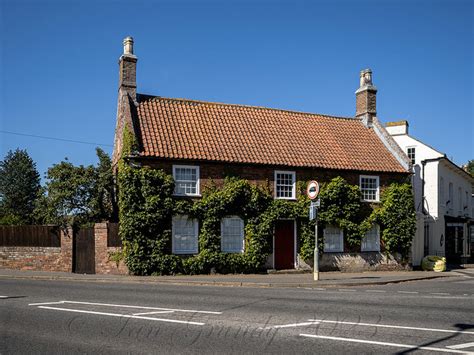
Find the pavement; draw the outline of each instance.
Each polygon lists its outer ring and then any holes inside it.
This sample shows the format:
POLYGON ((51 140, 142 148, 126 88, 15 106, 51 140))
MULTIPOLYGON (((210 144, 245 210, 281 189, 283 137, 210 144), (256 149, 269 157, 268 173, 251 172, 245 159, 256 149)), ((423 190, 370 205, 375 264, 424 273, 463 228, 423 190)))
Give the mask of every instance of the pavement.
POLYGON ((61 272, 29 271, 20 270, 0 269, 0 279, 23 279, 46 280, 74 281, 108 283, 136 283, 182 285, 211 286, 246 287, 272 287, 307 288, 328 287, 381 285, 448 277, 460 275, 457 271, 450 271, 441 273, 426 271, 384 271, 351 273, 339 272, 319 272, 319 281, 313 281, 313 273, 281 273, 259 274, 196 275, 160 276, 139 276, 96 274, 80 274, 61 272))

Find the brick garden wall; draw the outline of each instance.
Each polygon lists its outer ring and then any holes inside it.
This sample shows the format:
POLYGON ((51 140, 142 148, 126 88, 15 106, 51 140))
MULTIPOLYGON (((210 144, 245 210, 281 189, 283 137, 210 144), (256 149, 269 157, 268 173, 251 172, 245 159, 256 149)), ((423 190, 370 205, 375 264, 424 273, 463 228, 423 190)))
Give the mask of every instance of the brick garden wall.
POLYGON ((95 243, 95 268, 96 274, 116 274, 114 275, 123 274, 123 275, 128 274, 128 269, 122 260, 116 261, 111 259, 112 255, 121 253, 122 249, 121 247, 108 247, 109 223, 98 223, 94 225, 95 243))
POLYGON ((23 270, 52 271, 72 272, 72 231, 70 230, 66 233, 63 231, 60 232, 60 247, 34 247, 0 246, 0 268, 16 269, 23 270))

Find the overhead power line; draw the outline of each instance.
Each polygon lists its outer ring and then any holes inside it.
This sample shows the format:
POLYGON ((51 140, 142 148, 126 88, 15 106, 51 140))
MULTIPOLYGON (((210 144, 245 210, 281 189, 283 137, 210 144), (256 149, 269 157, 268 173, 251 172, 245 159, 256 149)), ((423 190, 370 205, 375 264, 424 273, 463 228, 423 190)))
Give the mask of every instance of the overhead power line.
POLYGON ((38 135, 28 134, 15 132, 0 130, 0 133, 2 133, 21 136, 31 137, 36 138, 53 140, 67 142, 81 144, 100 146, 113 147, 113 145, 107 144, 90 142, 75 140, 61 138, 44 136, 38 135))

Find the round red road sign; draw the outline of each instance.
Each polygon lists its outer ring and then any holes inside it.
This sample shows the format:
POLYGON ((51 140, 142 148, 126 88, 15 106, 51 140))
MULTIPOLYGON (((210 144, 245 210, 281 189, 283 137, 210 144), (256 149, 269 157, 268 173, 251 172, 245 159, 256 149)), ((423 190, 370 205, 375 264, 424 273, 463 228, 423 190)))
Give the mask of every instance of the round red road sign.
POLYGON ((313 180, 309 182, 307 186, 307 195, 309 198, 309 199, 313 200, 318 196, 319 192, 319 185, 317 181, 316 181, 313 180))

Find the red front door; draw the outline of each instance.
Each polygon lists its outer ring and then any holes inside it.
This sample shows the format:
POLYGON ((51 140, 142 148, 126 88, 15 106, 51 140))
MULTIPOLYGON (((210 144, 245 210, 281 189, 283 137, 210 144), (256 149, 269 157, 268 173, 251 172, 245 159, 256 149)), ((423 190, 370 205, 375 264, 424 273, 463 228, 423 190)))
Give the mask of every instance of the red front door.
POLYGON ((290 220, 278 220, 275 225, 274 244, 274 249, 275 269, 294 269, 294 221, 290 220))

